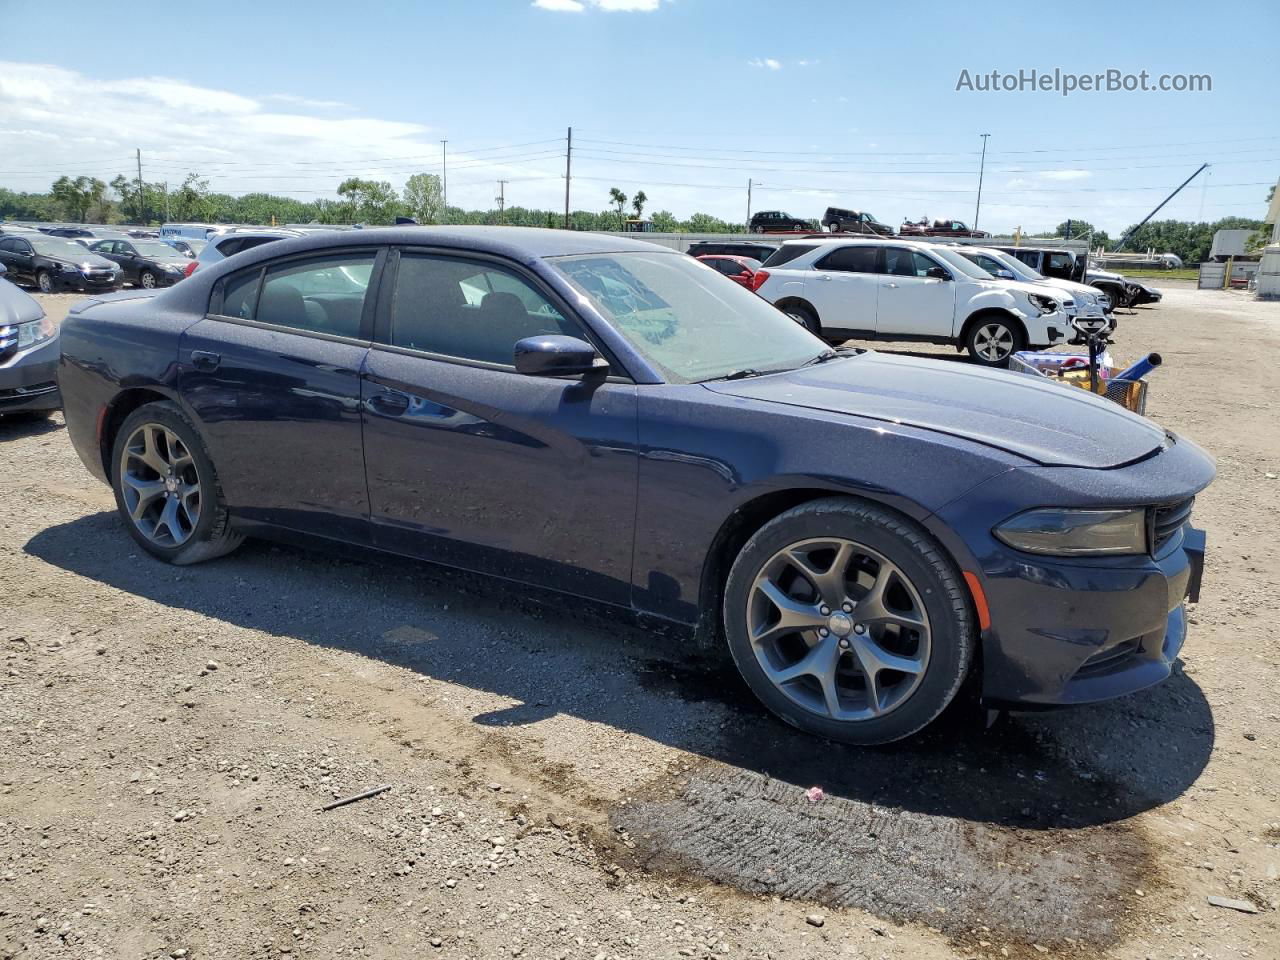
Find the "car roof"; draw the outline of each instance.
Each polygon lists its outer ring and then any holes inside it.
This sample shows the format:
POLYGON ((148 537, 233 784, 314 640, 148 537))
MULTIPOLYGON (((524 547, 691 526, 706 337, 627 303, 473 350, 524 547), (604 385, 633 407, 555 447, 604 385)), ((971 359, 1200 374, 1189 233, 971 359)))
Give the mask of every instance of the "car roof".
MULTIPOLYGON (((369 228, 354 232, 314 232, 293 236, 286 234, 283 243, 262 248, 264 257, 274 257, 286 253, 341 247, 373 245, 425 245, 459 248, 522 260, 526 259, 589 254, 635 252, 680 254, 657 244, 596 233, 530 227, 465 225, 438 226, 407 226, 369 228)), ((262 231, 259 235, 281 236, 279 231, 262 231)), ((223 235, 245 237, 246 233, 223 235)))

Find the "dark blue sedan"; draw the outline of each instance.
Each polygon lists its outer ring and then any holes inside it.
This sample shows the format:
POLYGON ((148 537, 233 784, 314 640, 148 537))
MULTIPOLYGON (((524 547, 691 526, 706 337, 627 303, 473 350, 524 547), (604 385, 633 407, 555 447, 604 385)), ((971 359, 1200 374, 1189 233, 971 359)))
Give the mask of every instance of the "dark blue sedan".
POLYGON ((870 352, 835 352, 761 299, 692 258, 644 242, 571 232, 513 228, 404 227, 291 238, 235 256, 162 293, 135 291, 84 301, 62 325, 60 379, 68 431, 87 469, 113 487, 125 528, 150 555, 180 565, 218 557, 249 536, 327 538, 477 571, 613 606, 645 623, 682 626, 701 644, 727 644, 748 685, 782 719, 819 735, 859 744, 892 741, 917 731, 941 713, 970 673, 988 705, 1029 707, 1091 702, 1131 692, 1166 678, 1186 635, 1182 601, 1198 589, 1204 537, 1189 524, 1193 498, 1215 475, 1211 460, 1196 445, 1089 393, 1006 372, 870 352))

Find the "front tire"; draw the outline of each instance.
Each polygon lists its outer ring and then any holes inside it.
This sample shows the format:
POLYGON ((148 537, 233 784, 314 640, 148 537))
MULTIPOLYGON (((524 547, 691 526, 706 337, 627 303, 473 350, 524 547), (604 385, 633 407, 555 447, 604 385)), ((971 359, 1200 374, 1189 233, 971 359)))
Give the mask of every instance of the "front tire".
POLYGON ((37 272, 36 280, 38 289, 42 293, 49 294, 54 292, 54 285, 51 272, 47 270, 41 270, 37 272))
POLYGON ((157 279, 154 273, 148 270, 141 271, 139 279, 140 286, 145 289, 154 289, 157 285, 157 279))
POLYGON ((1009 358, 1015 353, 1026 349, 1026 336, 1017 322, 1006 316, 993 315, 980 318, 971 324, 966 341, 966 348, 973 361, 984 366, 1002 368, 1008 366, 1009 358))
POLYGON ((231 528, 215 470, 194 425, 177 405, 167 401, 145 404, 127 417, 116 436, 112 452, 112 483, 118 510, 131 535, 146 551, 170 564, 184 565, 212 559, 233 551, 244 538, 231 528))
POLYGON ((851 498, 833 497, 805 503, 776 517, 750 538, 733 565, 726 585, 723 614, 729 650, 749 687, 770 710, 797 728, 835 741, 863 745, 886 743, 915 734, 938 716, 959 691, 972 659, 977 632, 959 571, 937 543, 921 527, 889 510, 851 498))

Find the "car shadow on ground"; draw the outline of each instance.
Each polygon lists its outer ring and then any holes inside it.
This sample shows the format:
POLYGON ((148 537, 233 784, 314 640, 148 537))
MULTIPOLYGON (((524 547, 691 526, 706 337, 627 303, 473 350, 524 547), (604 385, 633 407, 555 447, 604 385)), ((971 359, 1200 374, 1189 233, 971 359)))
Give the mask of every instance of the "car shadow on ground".
POLYGON ((1115 702, 1060 712, 1006 717, 988 730, 977 704, 961 699, 920 736, 886 748, 854 748, 820 741, 774 720, 752 697, 726 656, 693 648, 690 641, 641 631, 561 598, 535 596, 499 581, 411 561, 343 551, 342 556, 251 540, 230 558, 193 568, 172 568, 149 557, 133 543, 113 513, 102 512, 48 528, 27 542, 26 552, 60 568, 150 600, 229 623, 373 658, 441 680, 511 698, 513 706, 476 715, 474 722, 495 727, 529 724, 561 712, 633 732, 681 750, 799 787, 821 785, 826 794, 900 810, 1035 830, 1112 824, 1184 794, 1208 762, 1215 738, 1210 707, 1197 684, 1180 669, 1162 685, 1115 702))
POLYGON ((50 434, 63 429, 64 424, 60 417, 48 416, 37 416, 24 413, 0 415, 0 444, 13 440, 50 434))

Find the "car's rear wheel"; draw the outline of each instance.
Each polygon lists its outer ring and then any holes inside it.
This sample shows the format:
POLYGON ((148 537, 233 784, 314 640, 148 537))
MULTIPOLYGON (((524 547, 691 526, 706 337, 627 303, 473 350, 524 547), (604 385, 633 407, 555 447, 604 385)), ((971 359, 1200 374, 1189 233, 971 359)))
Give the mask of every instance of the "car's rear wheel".
POLYGON ((39 270, 36 277, 37 285, 40 292, 48 294, 54 292, 54 285, 51 273, 47 270, 39 270))
POLYGON ((157 285, 157 280, 155 274, 148 270, 143 270, 140 275, 140 286, 146 289, 154 289, 157 285))
POLYGON ((815 313, 807 307, 799 304, 789 304, 782 311, 789 317, 815 335, 821 335, 821 326, 815 313))
POLYGON ((966 346, 972 360, 983 365, 995 367, 1006 367, 1011 356, 1016 352, 1025 349, 1025 336, 1019 325, 1011 319, 997 316, 982 317, 971 325, 966 346))
POLYGON ((958 570, 935 541, 911 521, 882 508, 846 497, 816 500, 787 511, 764 526, 744 546, 732 568, 726 586, 723 615, 730 652, 748 685, 768 708, 793 726, 830 739, 855 744, 885 743, 907 737, 930 723, 954 698, 968 670, 975 641, 974 622, 958 570))
POLYGON ((183 565, 211 559, 230 552, 242 542, 242 536, 231 529, 213 465, 194 426, 178 406, 167 401, 143 405, 127 417, 116 436, 112 454, 112 480, 118 511, 135 540, 148 552, 168 562, 183 565))
POLYGON ((758 226, 752 226, 749 230, 753 233, 759 234, 764 232, 763 226, 756 225, 758 226))

